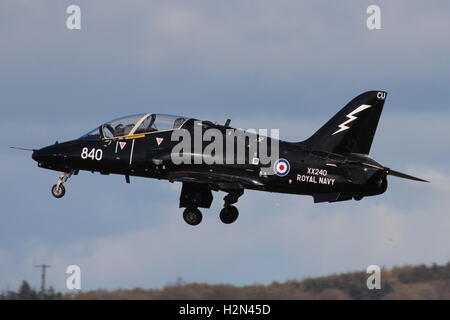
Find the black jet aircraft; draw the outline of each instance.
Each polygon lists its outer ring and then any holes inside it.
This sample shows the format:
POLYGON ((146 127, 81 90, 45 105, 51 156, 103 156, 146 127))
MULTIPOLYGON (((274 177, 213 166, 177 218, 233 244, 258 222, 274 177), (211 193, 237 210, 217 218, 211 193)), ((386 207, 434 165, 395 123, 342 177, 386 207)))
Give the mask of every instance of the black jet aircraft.
MULTIPOLYGON (((228 225, 238 218, 238 210, 234 205, 246 189, 292 194, 311 195, 315 202, 331 202, 349 200, 360 200, 365 197, 382 194, 387 190, 387 175, 418 181, 427 181, 389 169, 368 156, 387 94, 383 91, 370 91, 357 96, 308 139, 300 142, 288 142, 256 135, 258 141, 266 139, 269 146, 278 143, 278 158, 267 172, 259 161, 259 150, 245 155, 245 163, 223 163, 219 164, 193 163, 174 164, 170 154, 179 141, 172 141, 172 134, 177 131, 193 133, 197 125, 203 130, 215 129, 226 135, 231 132, 243 132, 229 127, 230 119, 223 125, 208 121, 198 121, 192 118, 149 113, 124 117, 103 124, 78 139, 52 145, 33 151, 32 158, 37 161, 39 167, 63 172, 51 190, 54 197, 59 198, 64 197, 66 180, 81 170, 110 174, 124 175, 128 184, 131 176, 161 179, 182 183, 179 207, 185 209, 183 213, 184 220, 192 226, 201 223, 202 215, 198 208, 209 208, 213 200, 212 191, 223 191, 227 193, 224 199, 224 207, 220 213, 220 220, 228 225)), ((253 137, 244 137, 244 145, 253 137)), ((202 141, 202 149, 207 145, 208 141, 202 141)), ((195 158, 198 154, 191 153, 190 157, 195 158)))

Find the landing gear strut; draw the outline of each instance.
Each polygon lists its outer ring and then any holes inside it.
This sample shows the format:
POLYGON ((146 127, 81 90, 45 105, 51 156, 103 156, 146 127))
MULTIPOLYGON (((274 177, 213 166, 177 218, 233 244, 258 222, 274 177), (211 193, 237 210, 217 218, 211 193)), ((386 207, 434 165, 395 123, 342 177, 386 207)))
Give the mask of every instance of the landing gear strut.
POLYGON ((65 194, 65 190, 64 183, 73 175, 75 171, 73 170, 68 173, 65 173, 59 176, 57 183, 54 185, 53 186, 51 190, 52 194, 55 198, 62 198, 65 194))

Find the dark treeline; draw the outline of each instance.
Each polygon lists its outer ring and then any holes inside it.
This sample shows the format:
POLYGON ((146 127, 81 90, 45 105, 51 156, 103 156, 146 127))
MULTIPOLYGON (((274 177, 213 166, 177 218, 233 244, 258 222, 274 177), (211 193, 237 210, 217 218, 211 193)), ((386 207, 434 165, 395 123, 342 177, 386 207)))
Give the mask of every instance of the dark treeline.
POLYGON ((105 290, 95 290, 70 294, 61 294, 51 289, 43 293, 33 290, 25 280, 16 292, 10 291, 1 293, 0 299, 151 299, 450 299, 450 263, 442 266, 434 264, 430 266, 423 265, 396 267, 390 270, 382 270, 381 277, 381 290, 369 290, 365 284, 369 275, 364 271, 330 275, 325 277, 310 278, 299 281, 274 282, 268 285, 250 285, 239 287, 226 284, 220 284, 186 283, 179 279, 174 283, 170 283, 162 289, 147 289, 137 288, 129 290, 122 289, 109 291, 105 290))
POLYGON ((63 294, 56 292, 52 287, 44 292, 38 291, 32 288, 27 281, 22 281, 21 285, 17 291, 18 292, 12 291, 8 291, 0 293, 0 300, 41 300, 39 299, 46 300, 58 300, 63 299, 63 294))

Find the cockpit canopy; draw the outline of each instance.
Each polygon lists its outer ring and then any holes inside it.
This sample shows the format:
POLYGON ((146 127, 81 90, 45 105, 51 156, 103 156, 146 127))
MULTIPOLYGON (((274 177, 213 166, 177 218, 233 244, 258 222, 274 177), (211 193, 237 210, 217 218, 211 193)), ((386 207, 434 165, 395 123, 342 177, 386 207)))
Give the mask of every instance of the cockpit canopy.
POLYGON ((148 113, 146 114, 139 114, 131 115, 119 118, 105 123, 99 127, 82 136, 82 138, 94 138, 99 136, 104 139, 109 139, 153 132, 167 130, 180 129, 188 118, 177 116, 161 114, 152 114, 148 113))

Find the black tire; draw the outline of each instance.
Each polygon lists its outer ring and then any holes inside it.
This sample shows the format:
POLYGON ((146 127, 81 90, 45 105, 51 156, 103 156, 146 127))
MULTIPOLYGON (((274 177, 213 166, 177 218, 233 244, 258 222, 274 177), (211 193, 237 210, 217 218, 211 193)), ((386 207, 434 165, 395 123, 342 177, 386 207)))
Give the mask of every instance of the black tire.
POLYGON ((186 208, 183 213, 183 217, 186 223, 187 223, 194 226, 199 224, 202 220, 202 215, 199 209, 195 208, 186 208))
POLYGON ((56 198, 62 198, 65 194, 65 189, 64 185, 60 184, 59 188, 57 188, 57 184, 54 184, 51 190, 52 195, 56 198))
POLYGON ((231 206, 226 206, 221 210, 220 214, 220 218, 222 222, 226 224, 230 224, 236 221, 239 215, 239 212, 237 208, 233 206, 229 205, 231 206))

